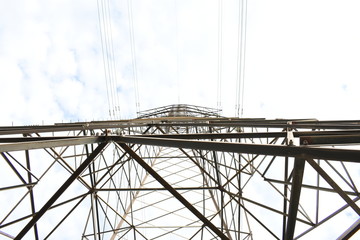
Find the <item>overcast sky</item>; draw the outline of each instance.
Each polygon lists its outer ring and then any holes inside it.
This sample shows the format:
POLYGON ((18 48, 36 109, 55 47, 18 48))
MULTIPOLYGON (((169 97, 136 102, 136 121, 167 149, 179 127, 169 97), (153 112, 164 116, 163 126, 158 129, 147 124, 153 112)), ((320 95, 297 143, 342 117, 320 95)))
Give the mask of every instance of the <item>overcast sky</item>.
MULTIPOLYGON (((119 102, 121 118, 134 117, 136 112, 133 73, 133 57, 135 58, 140 110, 181 102, 210 107, 217 107, 217 90, 219 55, 219 0, 134 0, 131 7, 133 27, 129 27, 128 1, 123 0, 115 1, 62 0, 56 1, 34 0, 18 0, 10 1, 0 0, 0 78, 1 83, 0 94, 1 124, 36 124, 68 121, 109 119, 109 101, 111 107, 111 92, 119 94, 113 105, 119 102), (104 31, 111 32, 111 51, 107 54, 104 39, 104 31), (114 80, 114 85, 105 74, 103 52, 108 56, 105 66, 109 66, 114 80), (109 4, 109 14, 102 18, 101 4, 109 4), (133 55, 130 38, 131 28, 133 32, 133 55), (105 19, 111 15, 111 23, 105 19), (100 6, 100 19, 99 23, 98 6, 100 6)), ((360 99, 360 27, 360 2, 356 0, 305 0, 301 1, 279 0, 251 0, 247 6, 247 20, 244 103, 244 117, 288 118, 305 117, 324 119, 360 119, 360 114, 356 106, 360 99)), ((221 99, 224 115, 234 116, 237 72, 239 1, 222 0, 221 99)))
MULTIPOLYGON (((132 0, 132 29, 130 23, 128 0, 11 0, 0 0, 0 125, 41 124, 51 124, 57 122, 110 119, 109 110, 119 103, 121 118, 136 117, 134 78, 133 68, 135 61, 140 110, 178 103, 185 103, 210 107, 217 107, 217 89, 219 58, 219 0, 132 0), (110 47, 104 44, 104 32, 110 32, 109 39, 110 47), (103 3, 110 11, 103 16, 103 3), (115 80, 110 83, 109 68, 115 80), (111 15, 111 23, 107 20, 111 15)), ((360 101, 360 0, 247 0, 247 21, 244 100, 244 117, 343 119, 360 119, 360 112, 357 105, 360 101)), ((225 116, 234 116, 238 64, 239 0, 222 0, 221 101, 225 116)))

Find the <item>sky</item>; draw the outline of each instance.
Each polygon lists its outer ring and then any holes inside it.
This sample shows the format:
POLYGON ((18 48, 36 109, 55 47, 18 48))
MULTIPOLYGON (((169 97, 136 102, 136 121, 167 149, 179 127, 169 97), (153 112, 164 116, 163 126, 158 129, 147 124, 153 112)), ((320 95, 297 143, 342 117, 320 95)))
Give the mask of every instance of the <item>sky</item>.
MULTIPOLYGON (((238 64, 239 2, 229 0, 133 0, 129 9, 128 0, 70 1, 19 0, 9 1, 1 0, 0 22, 0 107, 2 114, 0 124, 49 124, 57 122, 128 118, 136 117, 136 102, 142 110, 171 104, 182 103, 211 107, 217 107, 220 98, 223 115, 235 117, 235 105, 238 64), (219 78, 221 83, 221 93, 219 98, 219 78), (109 113, 109 107, 118 111, 109 113), (219 9, 220 1, 222 5, 221 15, 219 9), (136 101, 135 89, 139 97, 136 101)), ((355 106, 359 100, 360 58, 360 14, 360 2, 355 0, 306 0, 302 1, 282 0, 254 0, 247 3, 243 117, 343 119, 359 119, 360 115, 355 106)))
MULTIPOLYGON (((221 75, 221 104, 224 116, 235 116, 236 83, 237 79, 239 44, 239 0, 222 0, 221 34, 219 39, 219 0, 132 0, 130 9, 128 0, 16 0, 10 1, 0 0, 0 125, 52 124, 56 122, 101 120, 120 118, 132 118, 136 116, 136 92, 138 92, 139 106, 141 110, 179 103, 193 104, 208 107, 217 107, 218 80, 221 75), (136 76, 138 89, 134 87, 134 76, 136 76), (115 105, 118 112, 110 111, 115 105)), ((243 117, 285 118, 360 119, 360 113, 356 107, 360 99, 360 13, 360 0, 249 0, 247 4, 243 117)))

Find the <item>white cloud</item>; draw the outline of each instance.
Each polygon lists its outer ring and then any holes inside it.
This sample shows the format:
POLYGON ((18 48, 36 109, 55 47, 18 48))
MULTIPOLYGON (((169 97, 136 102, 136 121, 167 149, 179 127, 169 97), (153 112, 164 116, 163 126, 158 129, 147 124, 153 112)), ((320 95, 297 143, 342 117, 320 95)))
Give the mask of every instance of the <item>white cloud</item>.
MULTIPOLYGON (((245 84, 245 117, 285 118, 289 117, 331 119, 352 119, 360 117, 355 105, 359 100, 360 31, 358 26, 360 5, 358 1, 335 1, 313 0, 299 1, 279 0, 273 1, 257 0, 248 2, 248 13, 245 84)), ((108 103, 97 12, 96 1, 69 1, 19 0, 2 2, 0 10, 0 107, 2 113, 0 124, 36 124, 69 121, 101 119, 108 118, 108 103)), ((218 0, 178 0, 175 9, 175 1, 163 0, 133 0, 134 31, 141 109, 151 108, 178 102, 178 90, 181 102, 212 107, 216 107, 216 93, 218 66, 218 0)), ((120 103, 123 118, 135 117, 135 108, 130 39, 129 34, 127 0, 111 2, 113 41, 118 81, 115 85, 120 91, 120 103)), ((222 103, 225 115, 234 115, 237 57, 238 15, 238 1, 223 1, 222 103)))
MULTIPOLYGON (((248 17, 245 84, 245 117, 307 117, 330 118, 358 118, 358 114, 343 107, 359 100, 357 96, 360 54, 360 32, 355 24, 360 20, 358 14, 359 4, 354 0, 340 5, 335 1, 286 1, 252 1, 248 3, 248 17), (346 95, 343 90, 345 84, 347 88, 346 95), (319 108, 326 110, 319 112, 319 108)), ((4 85, 2 99, 12 99, 1 105, 5 112, 4 122, 16 121, 38 123, 42 120, 51 121, 69 120, 65 112, 72 112, 76 109, 87 109, 79 112, 78 118, 108 118, 108 110, 96 2, 78 1, 15 1, 5 4, 1 11, 0 24, 0 56, 2 63, 1 78, 4 85), (77 88, 59 93, 74 79, 83 87, 77 88), (36 104, 47 101, 41 108, 36 104), (79 90, 82 94, 79 100, 79 90)), ((218 63, 218 1, 200 1, 165 1, 133 1, 133 13, 136 56, 141 106, 143 110, 147 108, 176 103, 180 91, 181 102, 211 106, 216 106, 216 94, 218 63)), ((135 109, 129 34, 127 1, 110 2, 116 68, 123 116, 134 116, 135 109)), ((226 0, 223 4, 222 103, 225 115, 234 115, 237 54, 238 2, 226 0)))

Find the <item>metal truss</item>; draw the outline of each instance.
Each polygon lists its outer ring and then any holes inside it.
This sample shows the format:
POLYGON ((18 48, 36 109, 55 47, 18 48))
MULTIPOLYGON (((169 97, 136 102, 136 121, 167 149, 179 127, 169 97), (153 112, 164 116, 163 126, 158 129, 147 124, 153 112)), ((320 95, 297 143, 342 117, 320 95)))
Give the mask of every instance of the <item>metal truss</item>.
POLYGON ((144 112, 141 118, 130 120, 73 123, 38 126, 0 127, 0 239, 207 239, 326 239, 330 238, 348 239, 355 235, 360 226, 359 216, 360 150, 360 121, 318 121, 314 119, 288 119, 276 120, 231 118, 221 117, 212 109, 183 105, 175 105, 144 112))

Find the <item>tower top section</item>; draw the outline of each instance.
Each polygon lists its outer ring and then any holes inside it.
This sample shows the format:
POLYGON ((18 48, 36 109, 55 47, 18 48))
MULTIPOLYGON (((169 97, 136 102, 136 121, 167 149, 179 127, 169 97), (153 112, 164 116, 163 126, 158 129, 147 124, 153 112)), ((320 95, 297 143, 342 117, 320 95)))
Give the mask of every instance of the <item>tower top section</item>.
POLYGON ((221 110, 213 108, 210 108, 192 105, 184 104, 173 104, 175 105, 170 105, 157 108, 155 108, 139 112, 139 116, 138 119, 150 118, 169 117, 220 117, 220 114, 221 110))

